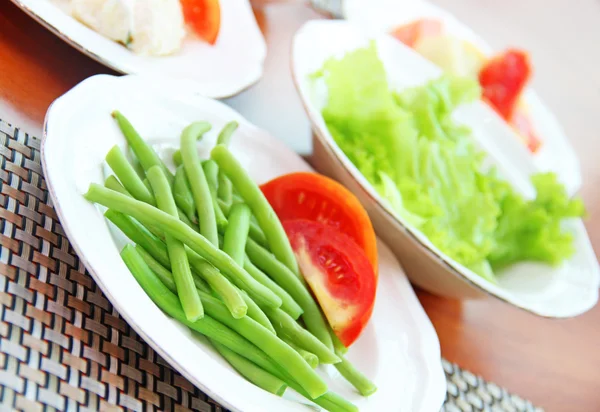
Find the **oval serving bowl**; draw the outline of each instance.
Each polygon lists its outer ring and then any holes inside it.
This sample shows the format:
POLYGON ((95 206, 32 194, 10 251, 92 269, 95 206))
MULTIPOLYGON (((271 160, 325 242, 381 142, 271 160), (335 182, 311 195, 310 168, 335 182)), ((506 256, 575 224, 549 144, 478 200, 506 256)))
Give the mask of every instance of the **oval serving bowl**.
MULTIPOLYGON (((523 160, 530 161, 541 171, 554 171, 565 185, 568 193, 572 195, 580 189, 582 182, 581 170, 578 158, 564 131, 556 118, 533 90, 530 86, 524 91, 522 99, 528 109, 534 129, 543 143, 535 154, 531 154, 516 135, 513 139, 507 139, 497 148, 512 158, 514 167, 518 167, 523 160)), ((492 56, 494 52, 491 46, 466 25, 444 9, 425 1, 366 0, 343 0, 342 5, 342 15, 349 21, 371 32, 387 32, 396 27, 423 18, 432 18, 442 22, 444 32, 461 39, 467 40, 474 45, 486 56, 492 56)), ((535 75, 536 67, 532 67, 535 75)))
MULTIPOLYGON (((11 0, 19 7, 37 21, 71 46, 102 64, 120 73, 143 75, 165 82, 167 78, 171 86, 194 91, 204 96, 215 98, 225 98, 236 94, 256 83, 262 77, 264 61, 266 56, 266 43, 259 28, 248 0, 220 0, 221 8, 221 28, 216 44, 212 46, 189 33, 184 40, 181 50, 169 56, 144 56, 136 54, 119 44, 97 33, 68 14, 69 0, 11 0)), ((155 83, 148 81, 148 88, 155 83)))
MULTIPOLYGON (((141 135, 151 142, 164 160, 170 162, 174 149, 178 147, 180 131, 192 121, 208 120, 214 127, 199 143, 200 157, 206 157, 216 141, 217 132, 227 121, 238 120, 240 127, 232 139, 231 150, 259 184, 288 172, 313 170, 301 158, 267 133, 255 127, 230 108, 219 102, 188 93, 175 93, 170 89, 149 89, 145 80, 133 76, 117 77, 102 75, 87 79, 53 103, 47 114, 44 139, 42 143, 42 160, 49 191, 62 225, 79 257, 113 305, 125 319, 159 354, 208 395, 232 410, 248 412, 309 411, 315 408, 289 390, 282 399, 263 391, 242 378, 202 340, 158 309, 137 283, 120 258, 119 252, 126 239, 106 222, 100 209, 81 197, 91 182, 103 182, 105 177, 104 156, 114 144, 125 145, 125 141, 110 114, 116 108, 130 119, 141 135)), ((363 411, 389 410, 427 412, 440 409, 446 393, 445 378, 441 363, 439 342, 433 328, 396 259, 385 244, 378 242, 380 260, 378 294, 372 318, 364 333, 350 349, 347 356, 378 386, 378 391, 369 398, 360 397, 332 367, 319 367, 330 388, 351 400, 363 411)))
MULTIPOLYGON (((421 84, 442 74, 438 68, 388 35, 368 33, 352 24, 344 21, 313 21, 305 24, 295 36, 292 54, 292 66, 293 76, 314 130, 314 164, 317 169, 341 182, 356 194, 369 213, 377 233, 390 247, 399 258, 412 282, 434 293, 455 298, 475 298, 491 295, 536 314, 549 317, 571 317, 582 313, 594 306, 598 299, 599 267, 581 219, 567 222, 568 228, 574 234, 576 254, 557 268, 535 263, 520 263, 500 272, 497 286, 475 274, 441 252, 421 233, 396 216, 336 144, 326 126, 320 111, 327 99, 308 77, 320 68, 328 58, 342 56, 347 52, 367 45, 371 39, 375 39, 379 55, 387 71, 390 84, 397 89, 421 84)), ((527 178, 537 170, 529 163, 523 163, 523 168, 515 169, 511 162, 497 146, 498 141, 514 138, 512 130, 485 104, 479 101, 457 109, 455 115, 458 120, 472 129, 474 139, 505 178, 517 190, 525 195, 532 195, 533 190, 527 178)))

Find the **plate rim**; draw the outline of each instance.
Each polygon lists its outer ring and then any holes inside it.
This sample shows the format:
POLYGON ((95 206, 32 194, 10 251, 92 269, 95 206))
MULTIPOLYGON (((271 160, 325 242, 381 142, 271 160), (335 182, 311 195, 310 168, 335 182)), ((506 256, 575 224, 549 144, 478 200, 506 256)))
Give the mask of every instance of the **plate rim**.
MULTIPOLYGON (((53 163, 46 157, 51 118, 53 114, 66 99, 62 99, 76 89, 83 90, 88 87, 93 88, 95 81, 126 82, 139 82, 139 78, 132 76, 117 77, 112 75, 100 74, 86 79, 58 98, 50 105, 44 122, 43 133, 40 146, 42 167, 46 178, 48 190, 61 224, 74 250, 95 281, 114 307, 135 331, 161 356, 178 371, 203 392, 223 405, 233 410, 243 410, 192 376, 188 369, 173 359, 164 348, 148 336, 144 329, 131 319, 129 313, 122 313, 120 301, 107 292, 102 277, 97 274, 97 268, 91 265, 85 254, 81 253, 81 245, 77 242, 71 241, 69 237, 72 233, 71 222, 64 215, 62 200, 58 199, 52 179, 53 173, 48 173, 48 165, 53 163)), ((430 391, 434 389, 438 392, 434 397, 432 392, 424 403, 426 405, 435 404, 440 408, 446 396, 446 381, 441 356, 441 352, 439 339, 432 324, 404 273, 402 277, 394 281, 406 282, 406 293, 413 302, 408 307, 412 314, 411 318, 415 326, 414 330, 417 338, 424 343, 429 353, 421 352, 428 366, 426 375, 430 391)), ((239 117, 246 125, 263 136, 267 136, 282 147, 286 147, 289 152, 294 152, 283 143, 264 130, 255 126, 235 110, 223 103, 209 98, 189 95, 222 107, 239 117)), ((400 264, 394 256, 394 261, 403 272, 400 264)), ((305 165, 307 163, 298 155, 294 153, 305 165)), ((179 94, 170 92, 164 95, 171 93, 174 97, 179 94)), ((298 403, 299 407, 307 404, 298 403)))

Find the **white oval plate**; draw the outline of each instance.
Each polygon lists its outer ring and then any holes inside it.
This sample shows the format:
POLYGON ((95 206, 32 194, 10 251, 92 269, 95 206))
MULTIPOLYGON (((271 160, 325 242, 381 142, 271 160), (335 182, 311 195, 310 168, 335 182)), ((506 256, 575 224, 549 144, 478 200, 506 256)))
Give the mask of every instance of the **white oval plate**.
POLYGON ((207 97, 222 98, 234 95, 247 88, 259 80, 263 72, 263 63, 266 56, 266 44, 254 17, 252 9, 248 0, 220 0, 221 8, 221 27, 217 43, 212 46, 188 34, 180 50, 175 54, 167 56, 139 56, 123 46, 104 37, 72 17, 61 8, 62 0, 11 0, 19 7, 48 29, 70 45, 104 65, 124 74, 137 74, 172 82, 171 86, 193 91, 207 97))
MULTIPOLYGON (((523 159, 531 158, 538 169, 542 171, 555 171, 565 186, 568 193, 572 195, 580 189, 582 183, 582 179, 579 161, 575 152, 557 119, 541 101, 537 95, 531 88, 527 88, 524 93, 523 99, 529 111, 534 128, 543 143, 538 152, 532 155, 517 136, 500 144, 498 149, 504 151, 506 156, 512 159, 516 168, 523 159)), ((443 22, 444 31, 457 37, 467 40, 472 43, 486 55, 491 56, 494 51, 490 46, 467 26, 461 22, 448 12, 430 3, 424 1, 372 0, 343 0, 343 14, 347 20, 369 31, 388 32, 395 27, 422 18, 434 18, 443 22)))
MULTIPOLYGON (((367 46, 371 39, 375 39, 379 55, 387 71, 390 88, 399 89, 422 84, 442 74, 440 69, 389 35, 368 33, 349 21, 314 21, 306 23, 295 36, 292 53, 292 73, 317 137, 333 152, 331 162, 340 161, 352 176, 377 204, 379 211, 395 216, 393 212, 337 145, 328 130, 320 111, 327 101, 326 90, 313 83, 309 76, 321 68, 326 60, 332 57, 342 57, 346 52, 367 46), (312 47, 318 43, 319 49, 312 47)), ((543 316, 554 317, 568 317, 580 314, 594 306, 598 299, 598 287, 600 283, 600 269, 582 221, 576 218, 566 223, 566 228, 573 233, 576 252, 571 258, 558 267, 528 262, 515 265, 501 272, 496 285, 477 275, 443 253, 436 247, 419 231, 413 228, 402 219, 397 217, 393 220, 396 225, 385 229, 402 232, 406 230, 432 253, 429 258, 437 257, 447 263, 453 270, 444 275, 462 277, 486 292, 519 307, 543 316)), ((534 193, 528 177, 536 170, 530 167, 516 171, 513 164, 497 146, 497 142, 512 138, 512 130, 488 105, 478 101, 458 108, 454 114, 458 121, 471 128, 475 140, 487 154, 490 164, 494 164, 511 185, 525 196, 530 196, 534 193)), ((420 274, 408 274, 415 277, 420 274)))
MULTIPOLYGON (((204 157, 213 146, 220 127, 230 120, 236 120, 241 124, 232 142, 232 150, 256 180, 260 183, 285 173, 312 170, 305 162, 276 139, 250 124, 236 112, 219 102, 193 95, 172 94, 168 91, 149 90, 143 80, 134 76, 116 77, 101 75, 86 80, 53 103, 47 114, 44 139, 42 143, 42 161, 49 190, 62 225, 74 248, 93 277, 121 315, 145 340, 187 378, 210 396, 231 409, 248 412, 281 411, 309 411, 302 398, 286 394, 285 398, 278 398, 250 384, 238 375, 202 341, 196 338, 185 328, 162 313, 147 296, 127 270, 119 255, 124 238, 112 232, 99 209, 81 197, 91 182, 103 183, 105 154, 115 144, 125 145, 124 139, 110 115, 112 110, 119 109, 129 118, 141 134, 153 143, 167 160, 178 145, 181 129, 194 120, 209 120, 214 128, 202 141, 199 150, 204 157)), ((363 398, 354 391, 332 367, 321 368, 331 389, 347 397, 363 411, 393 410, 430 412, 440 409, 445 396, 445 379, 441 364, 439 342, 432 326, 417 299, 401 268, 387 247, 379 241, 380 267, 378 295, 372 319, 364 333, 349 351, 348 356, 380 388, 371 398, 363 398)))

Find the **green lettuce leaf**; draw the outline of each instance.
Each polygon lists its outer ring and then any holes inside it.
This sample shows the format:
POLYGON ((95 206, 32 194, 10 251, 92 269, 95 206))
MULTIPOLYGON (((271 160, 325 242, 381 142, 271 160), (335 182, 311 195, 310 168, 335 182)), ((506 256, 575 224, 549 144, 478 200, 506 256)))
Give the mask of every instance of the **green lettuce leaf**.
POLYGON ((582 216, 583 210, 582 202, 569 200, 562 187, 551 174, 535 176, 534 181, 538 194, 534 201, 526 201, 492 171, 484 171, 482 165, 485 155, 477 150, 468 128, 455 122, 450 115, 458 105, 480 98, 480 89, 476 80, 445 75, 424 85, 397 92, 390 90, 385 70, 373 43, 367 47, 348 53, 341 59, 330 59, 312 79, 325 81, 328 92, 328 101, 322 112, 326 125, 339 147, 387 202, 400 218, 421 231, 443 252, 487 279, 493 280, 493 270, 523 260, 536 260, 554 264, 569 256, 572 251, 572 238, 560 228, 563 218, 582 216))

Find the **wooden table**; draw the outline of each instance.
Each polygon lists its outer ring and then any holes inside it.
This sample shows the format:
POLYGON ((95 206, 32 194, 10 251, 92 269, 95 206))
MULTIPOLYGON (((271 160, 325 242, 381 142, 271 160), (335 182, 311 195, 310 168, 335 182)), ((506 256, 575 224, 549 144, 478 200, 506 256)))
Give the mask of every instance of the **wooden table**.
MULTIPOLYGON (((600 411, 600 353, 597 349, 600 341, 600 306, 577 318, 557 321, 539 318, 492 299, 463 303, 438 297, 418 290, 419 297, 438 333, 444 357, 473 372, 493 381, 551 411, 600 411)), ((10 3, 5 0, 0 3, 0 118, 8 120, 39 137, 45 113, 50 103, 77 83, 91 75, 110 71, 71 48, 35 22, 10 3)), ((600 170, 595 159, 599 146, 597 119, 592 117, 589 125, 596 129, 584 129, 579 123, 582 119, 570 110, 566 127, 582 160, 585 185, 582 192, 590 213, 587 223, 596 251, 600 246, 600 212, 598 203, 600 180, 600 170)), ((555 108, 560 119, 570 104, 569 98, 595 93, 597 103, 598 87, 591 91, 568 88, 559 81, 552 79, 554 87, 550 97, 563 96, 555 108)), ((450 2, 468 16, 474 10, 484 14, 483 6, 474 0, 455 0, 450 2)), ((268 14, 258 13, 262 27, 269 27, 268 14)), ((597 107, 581 106, 581 102, 576 113, 589 112, 597 107)), ((312 12, 297 4, 306 17, 312 12)), ((297 15, 299 10, 289 9, 288 16, 297 15)), ((484 6, 492 8, 492 1, 486 1, 484 6)), ((539 16, 539 25, 544 24, 544 16, 539 16)), ((573 67, 573 74, 581 68, 573 67)), ((576 79, 575 73, 568 79, 576 79)))

